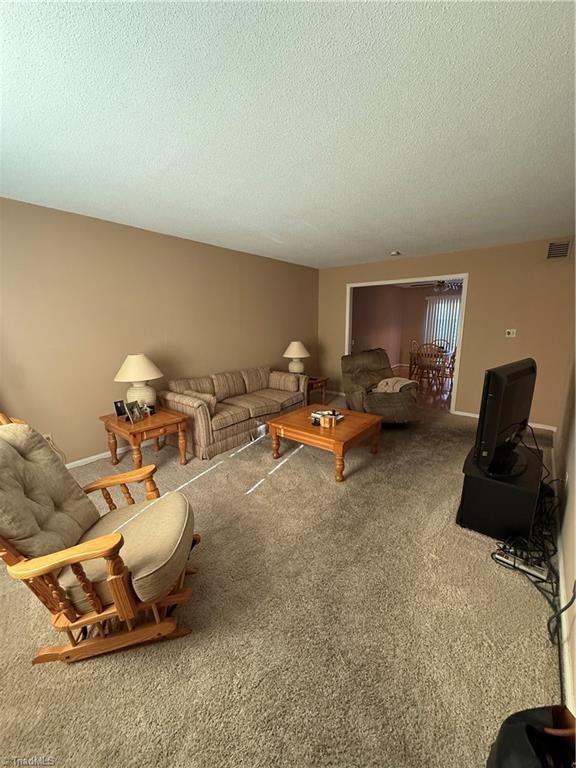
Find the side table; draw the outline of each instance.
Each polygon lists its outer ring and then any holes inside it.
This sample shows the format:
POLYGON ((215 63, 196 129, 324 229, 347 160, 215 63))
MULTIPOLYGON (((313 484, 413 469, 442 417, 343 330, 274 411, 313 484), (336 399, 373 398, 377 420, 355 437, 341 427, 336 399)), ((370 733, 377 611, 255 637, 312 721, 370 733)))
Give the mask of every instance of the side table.
POLYGON ((310 402, 311 394, 316 391, 320 393, 321 403, 325 405, 328 377, 309 377, 307 394, 308 396, 308 402, 310 402))
POLYGON ((125 439, 131 447, 133 464, 135 469, 141 468, 142 462, 141 443, 148 439, 155 439, 156 450, 160 449, 159 437, 177 433, 180 459, 180 464, 185 465, 187 461, 186 452, 187 443, 186 428, 186 415, 165 409, 158 409, 156 413, 133 424, 125 417, 121 417, 111 414, 99 417, 104 424, 108 437, 108 445, 113 466, 118 464, 117 449, 117 437, 125 439))

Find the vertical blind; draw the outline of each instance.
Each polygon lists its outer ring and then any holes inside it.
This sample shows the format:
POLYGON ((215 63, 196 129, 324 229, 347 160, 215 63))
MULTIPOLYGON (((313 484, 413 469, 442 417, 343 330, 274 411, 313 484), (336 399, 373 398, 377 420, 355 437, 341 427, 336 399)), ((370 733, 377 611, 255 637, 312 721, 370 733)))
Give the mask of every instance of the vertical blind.
POLYGON ((461 296, 459 295, 441 295, 437 296, 432 296, 427 298, 427 307, 425 327, 425 342, 432 342, 438 339, 444 340, 448 342, 448 348, 451 352, 456 348, 458 332, 461 296))

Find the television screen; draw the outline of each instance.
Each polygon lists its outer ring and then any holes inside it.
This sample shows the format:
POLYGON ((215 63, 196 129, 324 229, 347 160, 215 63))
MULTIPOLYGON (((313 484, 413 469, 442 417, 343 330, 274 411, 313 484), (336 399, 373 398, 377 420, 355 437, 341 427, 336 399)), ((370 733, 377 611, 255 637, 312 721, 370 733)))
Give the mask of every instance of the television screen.
POLYGON ((474 458, 478 467, 488 474, 503 475, 512 473, 516 457, 514 449, 528 423, 536 377, 537 366, 533 359, 528 358, 509 364, 489 369, 485 373, 483 393, 475 445, 474 458))

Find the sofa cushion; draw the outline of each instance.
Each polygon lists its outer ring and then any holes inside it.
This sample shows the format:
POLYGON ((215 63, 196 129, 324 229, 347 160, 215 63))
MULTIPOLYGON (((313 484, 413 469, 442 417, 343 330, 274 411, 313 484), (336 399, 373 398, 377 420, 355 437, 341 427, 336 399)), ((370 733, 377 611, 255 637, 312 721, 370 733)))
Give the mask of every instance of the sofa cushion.
POLYGON ((274 400, 282 408, 286 408, 299 403, 303 404, 304 396, 302 392, 289 392, 268 388, 258 392, 258 397, 263 397, 269 400, 274 400))
POLYGON ((207 404, 210 415, 214 415, 217 402, 215 395, 191 390, 185 390, 183 394, 189 396, 191 396, 203 401, 207 404))
POLYGON ((247 393, 249 394, 268 387, 270 371, 268 366, 256 367, 258 368, 243 369, 241 373, 243 377, 247 393))
POLYGON ((199 377, 193 377, 188 380, 189 384, 188 390, 189 389, 196 392, 214 395, 214 384, 211 376, 201 376, 199 377))
POLYGON ((212 429, 215 431, 241 422, 250 418, 249 410, 245 408, 223 403, 217 403, 214 416, 212 418, 212 429))
POLYGON ((228 398, 246 393, 246 389, 241 371, 233 371, 231 372, 224 372, 212 374, 212 378, 214 386, 214 392, 218 401, 220 402, 228 398))
MULTIPOLYGON (((190 552, 194 530, 194 517, 187 498, 182 494, 173 492, 153 501, 147 501, 108 512, 93 525, 81 539, 81 543, 118 530, 124 538, 124 543, 119 553, 131 573, 132 585, 137 596, 144 601, 153 601, 170 591, 184 568, 190 552)), ((112 603, 112 597, 106 581, 106 560, 99 558, 81 563, 88 578, 93 582, 100 597, 105 605, 112 603)), ((92 609, 70 567, 64 567, 59 576, 59 581, 78 610, 85 612, 92 609)))
POLYGON ((214 387, 212 379, 209 375, 202 377, 186 378, 175 380, 168 380, 168 387, 169 390, 179 394, 183 394, 189 390, 196 392, 210 394, 214 395, 214 387))
POLYGON ((274 389, 292 392, 298 391, 299 387, 299 379, 297 375, 291 373, 276 371, 270 372, 268 387, 274 389))
POLYGON ((282 406, 275 400, 260 396, 260 392, 257 393, 241 395, 230 398, 224 401, 224 404, 236 405, 245 408, 249 411, 251 417, 256 417, 279 412, 282 406))
POLYGON ((25 424, 7 424, 0 427, 0 535, 27 557, 35 557, 49 554, 76 545, 81 537, 99 518, 97 509, 82 490, 59 458, 40 434, 25 424))
POLYGON ((186 390, 190 389, 190 380, 186 378, 187 379, 172 380, 168 380, 168 388, 169 390, 178 394, 183 394, 186 390))

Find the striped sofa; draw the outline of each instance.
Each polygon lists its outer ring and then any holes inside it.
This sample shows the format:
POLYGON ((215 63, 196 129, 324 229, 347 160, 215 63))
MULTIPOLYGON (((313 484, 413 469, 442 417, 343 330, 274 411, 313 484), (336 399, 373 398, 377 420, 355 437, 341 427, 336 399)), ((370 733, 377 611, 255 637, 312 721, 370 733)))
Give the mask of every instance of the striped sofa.
POLYGON ((188 418, 188 445, 193 446, 195 457, 207 459, 245 443, 257 436, 258 429, 270 416, 306 405, 308 379, 306 375, 275 371, 270 371, 269 367, 259 367, 168 381, 168 390, 159 392, 159 400, 164 407, 186 414, 188 418))

